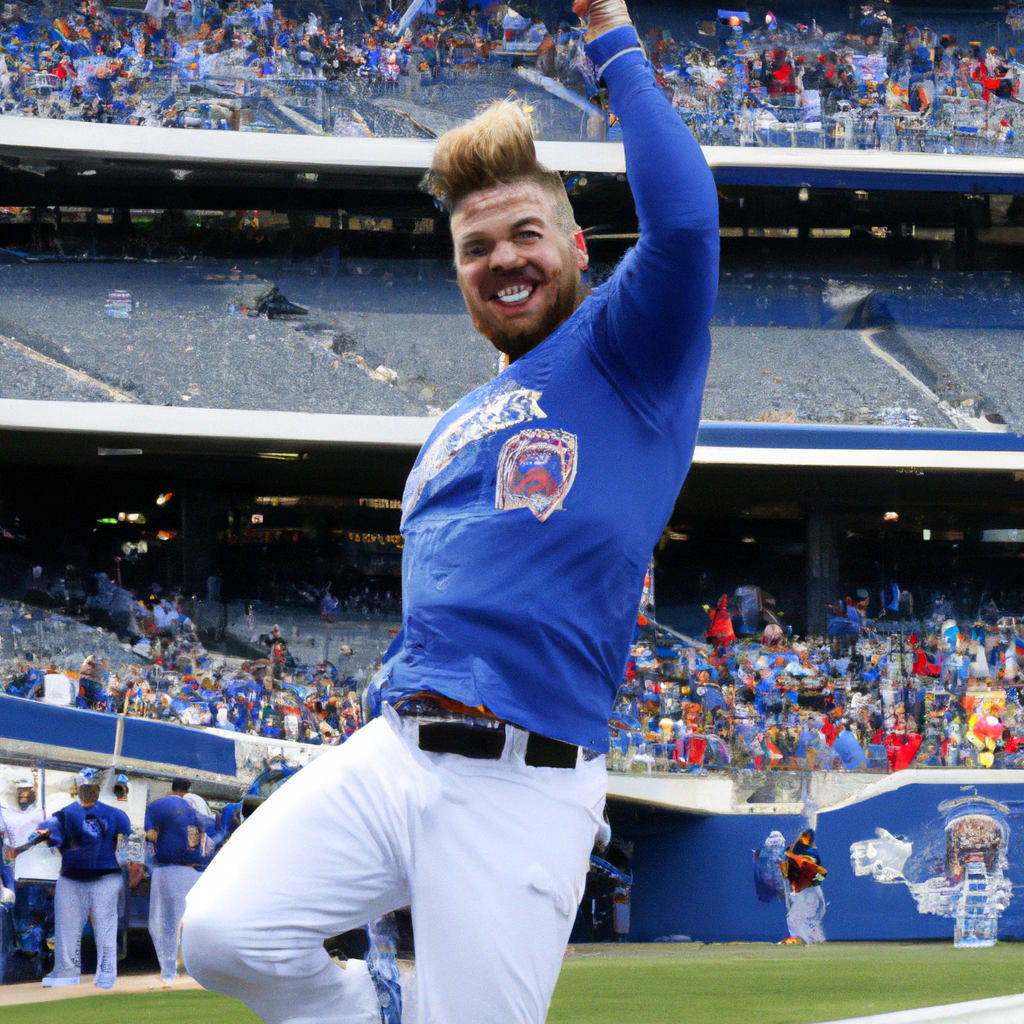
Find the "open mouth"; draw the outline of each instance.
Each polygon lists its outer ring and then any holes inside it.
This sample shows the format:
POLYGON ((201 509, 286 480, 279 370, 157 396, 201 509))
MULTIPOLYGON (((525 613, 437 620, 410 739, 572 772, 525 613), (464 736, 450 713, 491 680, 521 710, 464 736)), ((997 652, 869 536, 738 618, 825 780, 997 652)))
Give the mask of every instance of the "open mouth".
POLYGON ((505 306, 515 306, 525 303, 532 295, 536 289, 536 285, 531 283, 516 283, 518 284, 508 286, 498 291, 495 296, 500 303, 505 306))

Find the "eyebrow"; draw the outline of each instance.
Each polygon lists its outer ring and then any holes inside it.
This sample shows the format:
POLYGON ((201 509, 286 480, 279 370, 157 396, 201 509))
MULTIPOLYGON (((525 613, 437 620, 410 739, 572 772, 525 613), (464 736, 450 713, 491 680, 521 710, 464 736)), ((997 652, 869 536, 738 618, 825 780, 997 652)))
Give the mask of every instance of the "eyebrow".
MULTIPOLYGON (((538 215, 529 215, 519 219, 511 225, 511 230, 514 232, 528 225, 534 225, 545 227, 546 225, 543 217, 538 215)), ((460 239, 458 245, 462 247, 476 242, 487 237, 485 234, 473 232, 460 239)))
POLYGON ((515 230, 530 224, 537 224, 544 225, 544 218, 536 215, 531 215, 521 218, 512 225, 512 229, 515 230))

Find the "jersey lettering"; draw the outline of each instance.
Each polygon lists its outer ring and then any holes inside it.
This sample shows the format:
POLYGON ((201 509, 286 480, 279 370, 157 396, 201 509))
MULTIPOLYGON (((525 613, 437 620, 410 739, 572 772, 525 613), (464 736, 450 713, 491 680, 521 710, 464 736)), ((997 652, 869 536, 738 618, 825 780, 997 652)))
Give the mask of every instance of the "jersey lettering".
POLYGON ((509 380, 500 392, 491 396, 480 405, 457 418, 432 441, 418 464, 409 475, 403 497, 403 523, 417 505, 428 483, 450 464, 457 454, 470 444, 490 435, 521 423, 547 417, 538 403, 541 392, 518 387, 514 381, 509 380))

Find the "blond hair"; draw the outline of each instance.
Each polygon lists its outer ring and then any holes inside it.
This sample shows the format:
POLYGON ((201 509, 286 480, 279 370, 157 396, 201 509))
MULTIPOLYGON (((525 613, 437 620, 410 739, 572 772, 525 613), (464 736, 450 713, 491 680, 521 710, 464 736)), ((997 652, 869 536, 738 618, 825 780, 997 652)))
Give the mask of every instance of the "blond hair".
POLYGON ((452 214, 470 193, 503 185, 528 182, 538 185, 552 201, 559 228, 570 238, 579 229, 560 174, 547 169, 538 161, 530 121, 521 103, 504 99, 493 104, 472 120, 446 133, 439 139, 430 168, 421 184, 422 189, 432 195, 446 212, 452 214))

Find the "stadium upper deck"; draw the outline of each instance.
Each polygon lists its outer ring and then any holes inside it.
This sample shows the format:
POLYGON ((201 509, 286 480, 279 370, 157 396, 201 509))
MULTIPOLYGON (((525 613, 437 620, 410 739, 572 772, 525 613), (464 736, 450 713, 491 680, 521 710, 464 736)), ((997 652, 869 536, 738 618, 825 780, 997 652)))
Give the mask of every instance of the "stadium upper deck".
MULTIPOLYGON (((300 226, 331 215, 202 212, 192 223, 208 225, 210 246, 194 245, 191 258, 162 257, 154 240, 169 217, 133 217, 125 246, 139 254, 131 260, 90 257, 90 228, 119 230, 120 226, 74 222, 32 221, 28 210, 22 221, 1 226, 25 236, 25 249, 7 249, 0 270, 0 360, 3 399, 116 403, 120 405, 430 418, 494 375, 496 359, 466 318, 450 262, 439 259, 340 257, 330 241, 389 233, 300 226), (212 254, 247 231, 271 236, 322 235, 323 255, 212 254), (32 232, 45 239, 33 253, 32 232), (115 316, 118 293, 127 308, 115 316)), ((926 427, 978 431, 987 439, 1024 431, 1024 409, 1016 371, 1022 303, 1018 278, 1008 271, 960 275, 911 264, 891 272, 726 269, 712 328, 715 344, 704 407, 704 420, 794 424, 926 427)), ((796 239, 747 239, 751 244, 800 245, 796 239)), ((820 435, 810 447, 830 447, 820 435)))
MULTIPOLYGON (((331 136, 429 139, 471 115, 485 102, 513 95, 527 102, 540 139, 568 141, 615 140, 618 129, 579 45, 577 18, 555 0, 512 6, 415 0, 410 5, 320 4, 315 15, 285 4, 154 0, 142 11, 134 2, 109 6, 7 4, 0 19, 0 106, 6 114, 89 122, 331 136)), ((1016 49, 1024 22, 1024 7, 1016 1, 995 9, 974 2, 939 10, 906 4, 787 3, 730 11, 689 0, 672 4, 642 3, 635 13, 644 44, 671 101, 705 145, 793 149, 1017 156, 1020 64, 1016 49)), ((800 161, 830 165, 820 155, 801 154, 800 161)))

